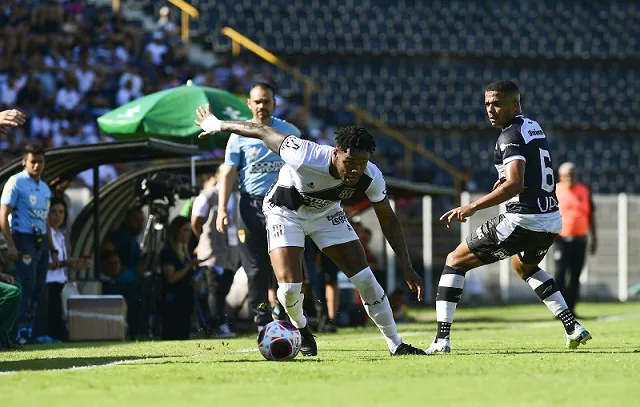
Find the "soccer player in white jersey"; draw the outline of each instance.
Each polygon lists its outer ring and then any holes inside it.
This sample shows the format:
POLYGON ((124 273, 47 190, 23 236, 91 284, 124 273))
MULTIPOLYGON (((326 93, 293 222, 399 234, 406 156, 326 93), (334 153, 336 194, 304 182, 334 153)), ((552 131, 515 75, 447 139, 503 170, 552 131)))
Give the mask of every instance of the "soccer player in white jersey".
POLYGON ((422 300, 423 282, 412 267, 402 227, 386 196, 386 187, 382 172, 368 159, 375 148, 375 140, 365 129, 353 126, 344 127, 337 132, 336 147, 324 146, 282 133, 270 127, 254 123, 238 121, 221 121, 211 114, 208 107, 198 109, 195 123, 203 129, 202 137, 222 131, 262 140, 270 150, 280 155, 285 164, 280 171, 279 177, 266 196, 263 208, 266 218, 270 259, 279 283, 277 295, 293 323, 302 333, 301 353, 306 356, 317 355, 316 342, 309 329, 303 310, 304 296, 301 292, 303 276, 301 261, 305 243, 305 235, 309 235, 326 256, 335 262, 350 279, 358 290, 368 314, 383 334, 391 355, 425 355, 424 351, 402 342, 399 336, 387 295, 377 281, 367 263, 363 247, 341 208, 341 200, 364 193, 371 201, 385 236, 399 258, 405 278, 411 290, 422 300))
POLYGON ((563 227, 558 207, 550 152, 545 133, 537 122, 522 115, 519 89, 513 81, 503 80, 489 84, 485 92, 485 107, 491 125, 501 130, 494 151, 494 164, 499 175, 493 191, 469 205, 448 210, 440 219, 446 221, 448 226, 454 220, 464 222, 478 210, 489 208, 506 202, 506 212, 488 221, 471 233, 469 237, 447 256, 437 291, 436 304, 437 327, 436 338, 427 350, 428 354, 451 352, 450 331, 456 306, 462 295, 466 272, 485 264, 490 264, 510 257, 513 268, 529 285, 548 308, 563 324, 566 335, 566 346, 572 350, 591 339, 590 333, 577 322, 551 276, 538 266, 563 227))

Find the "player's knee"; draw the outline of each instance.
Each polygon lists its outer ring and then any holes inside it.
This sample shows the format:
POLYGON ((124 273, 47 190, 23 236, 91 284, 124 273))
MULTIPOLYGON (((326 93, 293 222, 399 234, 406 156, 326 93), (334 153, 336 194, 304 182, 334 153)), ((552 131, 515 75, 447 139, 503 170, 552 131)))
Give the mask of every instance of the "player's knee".
POLYGON ((446 258, 446 265, 457 270, 463 271, 467 271, 466 267, 465 266, 464 258, 457 253, 458 252, 454 250, 454 251, 449 253, 446 258))

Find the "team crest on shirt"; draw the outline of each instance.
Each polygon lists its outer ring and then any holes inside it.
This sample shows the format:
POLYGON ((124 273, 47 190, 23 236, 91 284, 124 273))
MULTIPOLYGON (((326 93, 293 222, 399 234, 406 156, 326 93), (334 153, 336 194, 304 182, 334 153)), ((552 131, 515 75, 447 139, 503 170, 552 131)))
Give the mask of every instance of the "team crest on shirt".
POLYGON ((35 195, 30 195, 29 198, 29 200, 32 206, 35 206, 37 202, 37 196, 35 195))
POLYGON ((339 197, 339 198, 344 200, 345 199, 351 198, 354 194, 355 193, 355 189, 353 188, 345 188, 340 192, 339 197))
POLYGON ((26 265, 28 266, 32 261, 32 255, 28 254, 23 254, 22 257, 22 262, 26 265))
POLYGON ((243 229, 238 229, 237 232, 239 241, 244 244, 246 239, 245 230, 243 229))
POLYGON ((246 157, 251 160, 255 160, 258 156, 260 149, 256 147, 251 147, 247 149, 245 153, 246 157))

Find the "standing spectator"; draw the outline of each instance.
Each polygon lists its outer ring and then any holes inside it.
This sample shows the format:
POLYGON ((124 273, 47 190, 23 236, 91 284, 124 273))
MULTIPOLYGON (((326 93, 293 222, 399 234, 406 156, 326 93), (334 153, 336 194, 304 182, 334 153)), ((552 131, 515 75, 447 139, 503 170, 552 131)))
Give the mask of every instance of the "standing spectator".
MULTIPOLYGON (((237 236, 225 235, 217 231, 215 225, 218 206, 218 195, 217 182, 219 175, 219 166, 217 172, 206 181, 201 192, 193 204, 191 219, 192 230, 198 239, 197 255, 203 262, 208 293, 208 305, 214 328, 212 334, 217 337, 226 337, 235 336, 228 325, 226 310, 226 297, 230 290, 239 261, 237 250, 237 236)), ((235 199, 230 201, 227 209, 228 213, 233 214, 235 209, 235 199)), ((234 220, 232 216, 229 223, 234 226, 234 220)))
POLYGON ((68 281, 68 269, 71 268, 81 269, 87 267, 88 263, 86 259, 76 259, 68 258, 69 246, 65 235, 65 231, 67 215, 67 207, 64 200, 54 196, 51 200, 51 205, 49 215, 49 222, 51 229, 52 242, 54 247, 58 254, 58 263, 55 263, 51 257, 49 267, 46 279, 47 305, 48 336, 56 340, 63 341, 67 340, 67 332, 65 323, 63 319, 63 311, 61 297, 64 286, 68 281))
MULTIPOLYGON (((268 307, 269 297, 269 288, 275 289, 275 276, 269 259, 265 219, 262 209, 264 197, 276 179, 283 162, 279 156, 268 149, 262 141, 232 134, 227 144, 224 163, 220 169, 218 209, 216 227, 220 233, 226 233, 226 228, 229 224, 229 214, 226 210, 233 185, 237 179, 241 196, 239 204, 241 222, 238 231, 241 261, 248 278, 249 301, 254 314, 254 321, 259 329, 272 320, 268 307)), ((256 83, 251 88, 247 102, 253 114, 252 122, 270 126, 287 134, 299 137, 301 133, 297 128, 281 119, 271 116, 275 106, 275 90, 271 85, 264 83, 256 83)))
POLYGON ((51 193, 49 187, 41 178, 45 165, 44 149, 38 144, 30 144, 25 147, 23 154, 23 163, 25 170, 11 177, 5 184, 1 200, 0 215, 0 225, 8 244, 8 258, 16 263, 17 279, 23 290, 17 322, 18 333, 17 340, 21 345, 35 342, 33 338, 32 329, 39 301, 43 296, 50 249, 54 266, 58 263, 58 255, 51 242, 51 236, 47 219, 50 203, 51 193), (9 215, 12 216, 9 224, 9 215))
POLYGON ((564 162, 559 169, 560 180, 557 184, 556 189, 563 226, 562 230, 557 239, 554 256, 556 263, 556 282, 564 297, 571 312, 575 314, 574 309, 579 298, 580 283, 579 279, 585 262, 589 232, 591 236, 589 250, 590 254, 595 254, 597 247, 597 240, 595 216, 595 209, 590 190, 587 186, 576 182, 576 174, 575 165, 570 162, 564 162))
POLYGON ((162 340, 183 340, 189 338, 194 301, 193 278, 193 270, 202 262, 196 258, 191 258, 187 247, 191 234, 191 227, 188 217, 178 216, 172 220, 169 228, 167 242, 160 254, 160 265, 164 278, 162 301, 162 340))

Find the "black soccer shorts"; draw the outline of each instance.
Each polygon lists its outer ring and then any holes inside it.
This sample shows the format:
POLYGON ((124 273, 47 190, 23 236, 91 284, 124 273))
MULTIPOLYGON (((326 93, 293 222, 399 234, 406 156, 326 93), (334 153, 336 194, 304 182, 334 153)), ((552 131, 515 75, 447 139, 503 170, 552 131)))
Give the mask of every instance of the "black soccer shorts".
POLYGON ((468 236, 466 241, 469 248, 483 263, 490 264, 517 254, 521 261, 526 264, 537 265, 545 256, 550 247, 555 241, 557 234, 553 233, 532 231, 513 224, 502 214, 487 221, 468 236))

